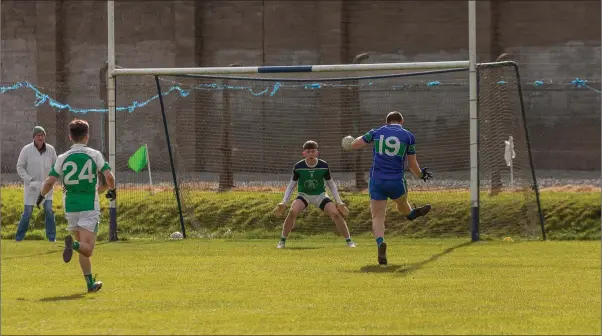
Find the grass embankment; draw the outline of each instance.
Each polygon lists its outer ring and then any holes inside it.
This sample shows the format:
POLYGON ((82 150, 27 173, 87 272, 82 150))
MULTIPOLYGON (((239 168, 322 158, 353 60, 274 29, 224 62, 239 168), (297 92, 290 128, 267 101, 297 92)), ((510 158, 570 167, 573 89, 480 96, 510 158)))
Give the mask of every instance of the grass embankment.
MULTIPOLYGON (((191 237, 214 237, 243 236, 249 238, 269 238, 278 236, 283 219, 275 216, 271 211, 283 195, 278 192, 238 191, 219 193, 208 191, 192 191, 183 195, 183 207, 186 214, 187 232, 191 237)), ((469 232, 470 211, 467 192, 425 192, 417 191, 410 194, 411 201, 420 204, 430 202, 434 208, 427 217, 410 222, 395 210, 390 202, 387 214, 387 233, 410 237, 466 237, 469 232)), ((600 191, 541 191, 541 200, 548 239, 600 240, 600 191)), ((147 191, 120 190, 118 194, 118 221, 120 238, 147 237, 165 237, 180 227, 176 203, 173 193, 168 191, 159 191, 152 195, 147 191)), ((506 236, 536 238, 540 231, 535 212, 527 208, 521 194, 503 193, 493 196, 483 193, 481 199, 482 238, 506 236), (525 219, 528 213, 531 218, 530 222, 525 219)), ((360 193, 343 192, 342 196, 350 209, 350 214, 347 221, 353 236, 370 232, 370 215, 368 195, 364 192, 360 193)), ((2 190, 2 238, 13 238, 22 210, 22 188, 5 186, 2 190)), ((329 234, 335 231, 333 224, 315 207, 299 216, 295 230, 297 236, 312 234, 329 234)), ((43 212, 35 209, 27 239, 44 239, 44 225, 43 212)), ((54 198, 54 207, 60 233, 66 225, 62 205, 61 191, 57 187, 54 198)), ((106 239, 108 232, 108 201, 101 196, 103 215, 99 239, 106 239)))

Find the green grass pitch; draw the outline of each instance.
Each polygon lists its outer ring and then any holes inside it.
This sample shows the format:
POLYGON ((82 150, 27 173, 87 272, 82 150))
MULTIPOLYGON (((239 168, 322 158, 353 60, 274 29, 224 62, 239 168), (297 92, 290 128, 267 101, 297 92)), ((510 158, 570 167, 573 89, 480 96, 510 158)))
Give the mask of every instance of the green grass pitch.
POLYGON ((346 248, 341 238, 290 239, 286 250, 276 250, 276 240, 133 240, 115 243, 99 243, 93 257, 93 270, 105 284, 99 293, 85 294, 85 285, 76 257, 67 265, 61 259, 62 243, 54 244, 42 241, 2 241, 1 308, 3 334, 363 334, 600 334, 600 243, 596 241, 527 241, 511 243, 495 240, 471 244, 463 239, 389 239, 389 267, 376 266, 376 246, 372 239, 360 238, 356 249, 346 248))

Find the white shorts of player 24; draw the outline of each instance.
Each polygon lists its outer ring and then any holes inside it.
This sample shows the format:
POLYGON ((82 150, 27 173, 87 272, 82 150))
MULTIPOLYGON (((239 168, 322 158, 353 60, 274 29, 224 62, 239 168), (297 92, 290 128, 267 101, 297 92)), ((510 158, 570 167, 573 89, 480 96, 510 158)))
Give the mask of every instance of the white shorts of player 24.
POLYGON ((313 205, 323 210, 327 203, 332 202, 332 201, 328 196, 327 194, 323 193, 319 195, 310 195, 303 193, 299 192, 298 195, 297 199, 299 199, 305 203, 306 207, 306 210, 309 205, 313 205))
POLYGON ((66 230, 71 231, 76 231, 82 229, 94 233, 98 233, 98 228, 100 220, 100 210, 90 210, 92 211, 72 212, 64 213, 68 223, 66 230))

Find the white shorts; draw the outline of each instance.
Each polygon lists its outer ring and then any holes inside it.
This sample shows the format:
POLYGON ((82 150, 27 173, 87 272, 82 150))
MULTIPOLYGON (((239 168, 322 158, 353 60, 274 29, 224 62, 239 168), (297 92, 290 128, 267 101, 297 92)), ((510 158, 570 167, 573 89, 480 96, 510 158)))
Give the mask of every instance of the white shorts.
POLYGON ((309 205, 313 205, 320 208, 320 209, 324 210, 325 207, 327 203, 332 202, 332 200, 325 193, 318 195, 310 195, 303 193, 298 193, 298 195, 297 199, 299 199, 305 203, 306 209, 309 205))
POLYGON ((72 231, 76 231, 82 229, 94 233, 98 233, 98 229, 100 220, 100 211, 96 210, 91 211, 73 212, 64 213, 68 223, 67 230, 72 231))

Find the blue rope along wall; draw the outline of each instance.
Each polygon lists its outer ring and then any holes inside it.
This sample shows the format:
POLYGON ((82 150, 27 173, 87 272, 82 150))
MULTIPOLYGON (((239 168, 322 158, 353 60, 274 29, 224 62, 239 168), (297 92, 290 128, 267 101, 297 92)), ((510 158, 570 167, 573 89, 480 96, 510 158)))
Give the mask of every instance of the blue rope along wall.
MULTIPOLYGON (((317 82, 305 84, 290 85, 285 83, 277 82, 267 86, 262 91, 256 91, 247 86, 234 86, 217 84, 217 83, 193 85, 186 89, 182 88, 181 84, 175 83, 167 90, 161 93, 164 97, 172 94, 176 94, 180 97, 187 97, 191 91, 202 90, 218 91, 227 89, 248 91, 253 96, 262 96, 264 95, 275 96, 280 88, 288 86, 291 87, 302 88, 306 90, 314 90, 329 87, 355 87, 372 86, 372 83, 353 85, 321 83, 317 82)), ((69 112, 81 114, 92 113, 105 113, 109 110, 102 108, 92 108, 86 109, 73 107, 66 103, 58 101, 42 91, 32 83, 28 82, 17 82, 12 85, 4 86, 0 86, 0 95, 5 94, 17 93, 19 91, 27 90, 32 91, 35 95, 34 105, 37 107, 46 104, 58 111, 63 110, 68 110, 69 112)), ((529 83, 534 87, 539 88, 543 88, 547 85, 556 84, 561 84, 578 88, 583 88, 591 90, 597 93, 602 93, 602 91, 589 85, 587 80, 577 78, 568 83, 560 83, 546 82, 539 80, 529 83)), ((116 107, 116 112, 126 111, 131 113, 140 108, 145 106, 159 98, 158 93, 141 102, 133 101, 127 105, 116 107)), ((431 81, 423 84, 428 87, 436 87, 446 84, 439 81, 431 81)), ((402 85, 391 86, 393 90, 407 87, 402 85)), ((500 81, 496 84, 503 85, 507 83, 504 81, 500 81)), ((251 78, 231 78, 237 79, 254 80, 251 78)))

